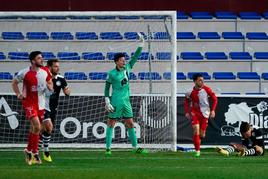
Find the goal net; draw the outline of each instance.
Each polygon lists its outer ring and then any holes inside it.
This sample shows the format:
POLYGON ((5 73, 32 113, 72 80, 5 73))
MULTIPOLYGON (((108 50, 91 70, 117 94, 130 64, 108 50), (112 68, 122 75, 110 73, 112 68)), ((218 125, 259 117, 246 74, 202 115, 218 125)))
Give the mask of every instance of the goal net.
MULTIPOLYGON (((57 57, 60 61, 60 74, 65 77, 71 90, 71 97, 60 96, 58 111, 50 144, 51 147, 67 148, 104 148, 107 117, 104 107, 104 87, 108 72, 116 67, 113 58, 114 54, 121 52, 125 54, 126 64, 132 58, 139 44, 139 39, 137 33, 141 33, 145 40, 143 49, 128 78, 130 83, 131 101, 134 115, 135 127, 139 145, 148 148, 175 150, 177 137, 176 132, 176 59, 176 12, 169 11, 145 12, 135 12, 31 12, 27 13, 21 12, 14 12, 0 13, 0 20, 2 37, 1 48, 6 59, 1 64, 0 70, 9 72, 13 76, 21 69, 30 65, 28 58, 29 52, 37 50, 42 51, 45 61, 57 57)), ((29 127, 29 123, 26 119, 19 100, 11 92, 11 81, 7 80, 3 85, 8 94, 0 93, 0 147, 25 147, 29 127)), ((112 148, 127 148, 131 147, 124 124, 124 120, 119 119, 115 127, 112 148)))

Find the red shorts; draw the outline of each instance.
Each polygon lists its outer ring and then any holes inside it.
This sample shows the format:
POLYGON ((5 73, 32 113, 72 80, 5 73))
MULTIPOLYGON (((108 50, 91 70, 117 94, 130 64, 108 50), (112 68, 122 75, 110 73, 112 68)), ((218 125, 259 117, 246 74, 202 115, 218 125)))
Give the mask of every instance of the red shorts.
POLYGON ((28 103, 24 101, 22 102, 23 104, 23 108, 25 112, 26 116, 27 119, 29 120, 34 117, 38 117, 40 122, 42 122, 44 118, 44 116, 45 110, 39 110, 38 106, 33 105, 28 103))
POLYGON ((192 112, 191 114, 192 120, 192 125, 194 125, 199 124, 201 129, 201 130, 206 131, 206 129, 208 125, 208 118, 206 118, 200 113, 196 113, 192 112))

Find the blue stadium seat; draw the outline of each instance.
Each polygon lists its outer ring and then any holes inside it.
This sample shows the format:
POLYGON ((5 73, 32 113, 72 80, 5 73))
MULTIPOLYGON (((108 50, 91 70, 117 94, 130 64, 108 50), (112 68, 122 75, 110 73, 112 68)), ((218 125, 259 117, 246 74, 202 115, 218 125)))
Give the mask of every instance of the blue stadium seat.
POLYGON ((237 78, 236 77, 233 73, 234 72, 214 72, 213 74, 213 78, 216 79, 220 79, 224 80, 224 79, 228 80, 232 80, 237 78))
POLYGON ((2 38, 5 40, 23 40, 24 38, 23 34, 21 33, 23 32, 2 32, 2 38))
POLYGON ((264 12, 263 15, 264 18, 267 19, 268 19, 268 12, 264 12))
POLYGON ((247 38, 251 40, 267 40, 268 38, 267 34, 264 32, 248 32, 246 35, 247 38))
POLYGON ((9 52, 8 54, 8 58, 12 60, 28 60, 29 58, 29 56, 28 52, 9 52))
POLYGON ((67 16, 48 16, 44 18, 47 18, 45 19, 52 20, 66 20, 67 18, 67 16))
POLYGON ((97 34, 94 32, 76 32, 75 37, 77 38, 75 39, 82 40, 97 40, 98 38, 97 34))
POLYGON ((268 59, 268 52, 255 52, 254 55, 255 58, 258 59, 268 59))
POLYGON ((220 94, 227 95, 240 95, 242 93, 236 92, 225 92, 220 94))
POLYGON ((213 60, 224 60, 228 59, 227 55, 223 52, 206 52, 205 55, 206 59, 213 60))
POLYGON ((136 20, 140 19, 140 16, 118 16, 119 19, 128 20, 136 20))
POLYGON ((262 77, 264 80, 268 80, 268 73, 262 73, 262 77))
POLYGON ((74 39, 73 35, 69 32, 51 32, 51 38, 54 40, 73 40, 74 39))
POLYGON ((137 40, 139 38, 137 32, 125 32, 124 34, 124 38, 128 40, 137 40))
POLYGON ((0 80, 12 80, 13 78, 13 76, 8 72, 0 72, 0 80))
POLYGON ((106 80, 107 78, 107 73, 105 72, 90 72, 89 75, 89 79, 92 80, 106 80))
POLYGON ((221 38, 219 34, 216 32, 198 32, 198 37, 201 39, 220 39, 221 38))
POLYGON ((94 16, 95 19, 100 20, 112 20, 116 19, 116 16, 94 16))
POLYGON ((237 77, 240 79, 260 79, 260 76, 255 72, 237 72, 237 77))
POLYGON ((78 53, 76 52, 58 52, 58 54, 57 55, 60 60, 80 60, 80 57, 78 53))
POLYGON ((166 32, 157 32, 153 33, 153 38, 156 39, 169 39, 170 37, 170 35, 166 32))
POLYGON ((258 20, 262 18, 260 14, 256 12, 240 12, 239 15, 241 19, 248 20, 258 20))
POLYGON ((66 79, 67 80, 87 80, 87 77, 85 73, 83 72, 65 72, 64 76, 66 79))
POLYGON ((156 55, 156 59, 161 60, 171 60, 171 53, 169 52, 157 52, 156 55))
POLYGON ((181 58, 184 60, 203 60, 203 57, 201 53, 199 52, 181 52, 181 58))
POLYGON ((253 92, 249 92, 245 93, 245 95, 265 95, 265 93, 253 92))
POLYGON ((191 15, 192 19, 212 19, 213 17, 210 12, 192 12, 191 15))
POLYGON ((44 18, 41 16, 22 16, 19 18, 26 20, 40 20, 44 18))
POLYGON ((141 16, 145 19, 149 19, 154 20, 164 19, 165 17, 166 16, 157 15, 153 15, 151 16, 141 16))
MULTIPOLYGON (((139 57, 138 60, 148 60, 149 58, 149 52, 142 52, 139 57)), ((151 60, 155 59, 154 58, 152 54, 151 55, 151 60)), ((134 54, 135 53, 131 53, 131 58, 134 54)))
POLYGON ((0 19, 3 20, 1 19, 6 20, 15 20, 19 18, 19 16, 1 16, 0 19))
POLYGON ((196 35, 193 34, 193 32, 177 32, 177 39, 196 39, 196 35))
POLYGON ((215 17, 218 19, 237 19, 237 17, 235 13, 233 12, 215 12, 215 17))
MULTIPOLYGON (((118 53, 120 52, 109 52, 107 54, 107 59, 110 60, 114 60, 114 55, 118 53)), ((119 53, 123 53, 125 56, 125 60, 129 60, 129 55, 125 52, 121 52, 119 53)))
POLYGON ((27 32, 26 34, 26 38, 30 40, 48 40, 49 38, 49 37, 46 32, 27 32))
POLYGON ((86 60, 104 60, 105 58, 105 56, 100 52, 83 52, 82 54, 82 58, 86 60))
POLYGON ((6 58, 5 54, 2 52, 0 52, 0 60, 5 60, 6 58))
POLYGON ((222 32, 222 37, 225 39, 244 39, 244 35, 240 32, 222 32))
MULTIPOLYGON (((186 75, 182 72, 177 72, 176 76, 177 80, 186 80, 186 75)), ((163 75, 163 79, 167 80, 171 80, 171 72, 164 72, 163 75)))
POLYGON ((87 20, 91 19, 91 16, 69 16, 67 17, 73 20, 87 20))
POLYGON ((177 12, 177 19, 188 19, 188 15, 184 12, 177 12))
POLYGON ((104 40, 119 40, 123 39, 122 35, 118 32, 101 32, 100 34, 100 38, 104 40))
POLYGON ((137 80, 137 78, 136 74, 135 74, 132 72, 130 72, 129 75, 129 80, 137 80))
POLYGON ((42 55, 45 60, 55 59, 57 57, 52 53, 54 52, 42 52, 42 55))
POLYGON ((161 75, 157 72, 150 72, 152 73, 148 72, 139 72, 138 75, 139 79, 142 80, 151 80, 149 79, 154 80, 161 80, 161 75))
POLYGON ((187 74, 189 79, 193 79, 193 75, 197 73, 198 73, 202 74, 204 79, 208 80, 212 78, 211 77, 207 72, 188 72, 188 74, 187 74))
POLYGON ((229 55, 231 59, 240 60, 251 60, 252 58, 252 56, 247 52, 230 52, 229 55))

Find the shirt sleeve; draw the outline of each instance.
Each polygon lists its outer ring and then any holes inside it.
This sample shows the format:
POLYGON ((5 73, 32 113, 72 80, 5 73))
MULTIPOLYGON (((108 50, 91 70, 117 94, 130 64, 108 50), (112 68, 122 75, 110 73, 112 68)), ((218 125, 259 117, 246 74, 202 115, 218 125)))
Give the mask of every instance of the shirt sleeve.
POLYGON ((190 113, 190 107, 189 109, 190 101, 190 93, 186 93, 185 95, 184 102, 184 108, 185 114, 188 113, 190 113))
POLYGON ((215 111, 216 108, 218 103, 218 100, 215 94, 212 90, 211 88, 207 87, 206 86, 206 91, 211 99, 212 103, 211 108, 212 111, 215 111))
POLYGON ((65 89, 68 85, 68 84, 65 78, 62 78, 62 84, 61 82, 62 86, 61 85, 62 89, 65 89))
POLYGON ((262 129, 256 129, 255 132, 256 141, 252 144, 255 145, 257 145, 261 147, 265 146, 264 145, 263 134, 261 130, 262 129))
POLYGON ((16 74, 14 78, 19 82, 22 82, 24 78, 25 72, 25 70, 22 70, 20 71, 16 74))
POLYGON ((110 93, 110 86, 112 83, 112 76, 109 72, 108 77, 105 83, 104 95, 105 97, 109 97, 110 93))
POLYGON ((47 76, 46 81, 48 81, 52 79, 52 75, 48 67, 40 67, 47 72, 47 76))
POLYGON ((142 51, 142 47, 138 47, 135 52, 133 56, 131 58, 130 62, 128 63, 131 69, 132 69, 134 65, 137 61, 142 51))

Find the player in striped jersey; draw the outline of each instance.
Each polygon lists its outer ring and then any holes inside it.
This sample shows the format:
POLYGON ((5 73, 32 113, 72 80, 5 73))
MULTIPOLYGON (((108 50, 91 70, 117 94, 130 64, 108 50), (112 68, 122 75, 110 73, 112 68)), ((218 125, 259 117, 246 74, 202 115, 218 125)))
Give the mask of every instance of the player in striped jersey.
POLYGON ((242 143, 241 141, 242 144, 232 143, 225 149, 218 147, 216 149, 217 152, 225 156, 229 156, 231 154, 238 151, 237 156, 260 156, 264 155, 265 148, 264 145, 262 130, 255 126, 253 126, 246 122, 242 122, 240 126, 241 139, 242 143))

